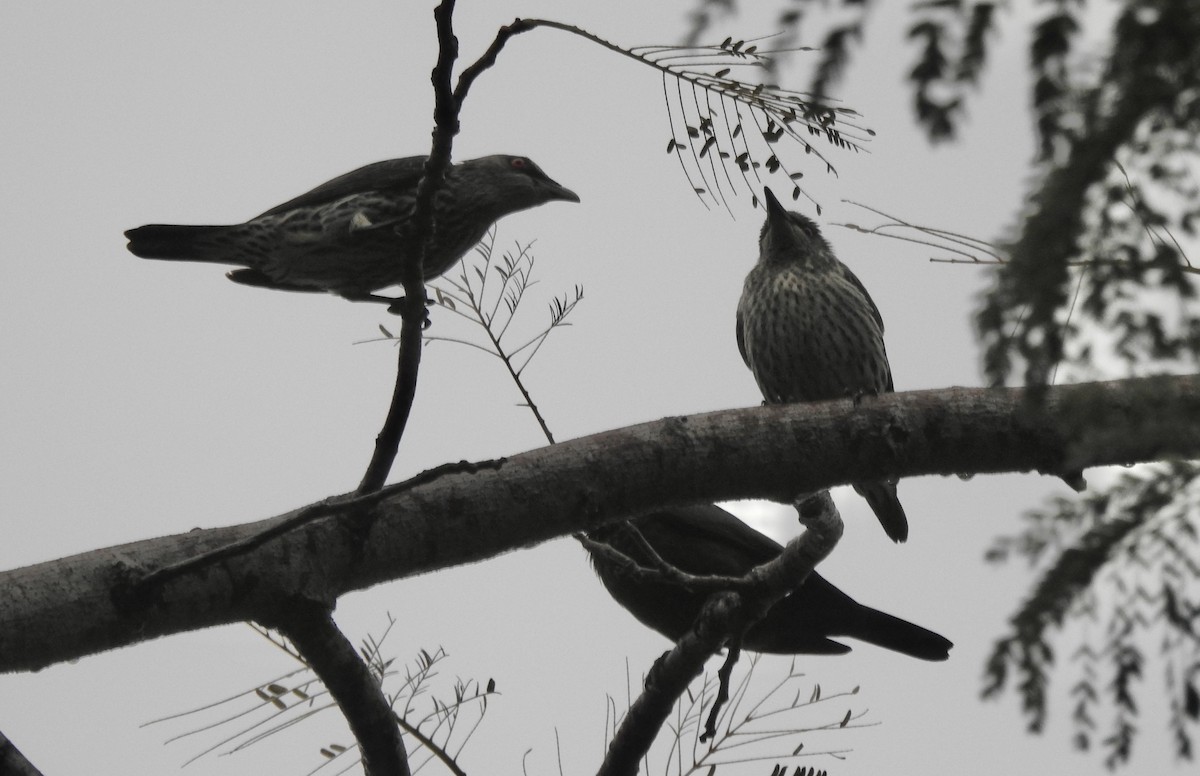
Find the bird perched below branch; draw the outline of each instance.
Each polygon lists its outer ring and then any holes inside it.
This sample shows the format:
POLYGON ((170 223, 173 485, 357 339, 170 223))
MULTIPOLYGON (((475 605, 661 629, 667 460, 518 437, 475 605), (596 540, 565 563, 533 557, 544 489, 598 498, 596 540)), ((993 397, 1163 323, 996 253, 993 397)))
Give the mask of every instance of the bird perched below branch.
MULTIPOLYGON (((937 633, 859 603, 813 571, 803 585, 778 602, 743 636, 742 647, 750 651, 784 654, 844 654, 852 648, 829 637, 849 637, 924 660, 947 660, 952 643, 937 633)), ((634 528, 664 561, 691 575, 742 576, 756 566, 774 559, 784 548, 716 505, 701 505, 655 513, 631 521, 608 525, 589 533, 590 538, 607 543, 646 568, 656 568, 652 558, 633 533, 634 528)), ((591 552, 592 564, 612 597, 644 624, 674 641, 689 631, 709 595, 705 592, 694 592, 669 580, 628 570, 598 552, 591 552)))
MULTIPOLYGON (((767 217, 760 233, 758 262, 746 277, 737 311, 736 334, 739 349, 767 403, 811 402, 894 391, 893 382, 884 344, 884 327, 880 313, 862 283, 835 255, 815 223, 799 213, 786 211, 768 187, 765 191, 767 217)), ((908 523, 893 481, 854 483, 855 490, 864 496, 892 541, 902 542, 908 538, 908 523)))
MULTIPOLYGON (((339 176, 244 223, 226 226, 147 225, 127 231, 128 249, 138 257, 235 265, 243 267, 227 274, 230 279, 243 284, 292 291, 329 291, 354 300, 394 301, 370 293, 401 282, 405 262, 410 261, 409 237, 417 191, 427 156, 380 161, 339 176)), ((579 202, 579 196, 550 178, 527 157, 494 155, 451 165, 435 194, 433 229, 424 255, 423 273, 426 280, 442 274, 479 242, 497 218, 555 200, 579 202)))

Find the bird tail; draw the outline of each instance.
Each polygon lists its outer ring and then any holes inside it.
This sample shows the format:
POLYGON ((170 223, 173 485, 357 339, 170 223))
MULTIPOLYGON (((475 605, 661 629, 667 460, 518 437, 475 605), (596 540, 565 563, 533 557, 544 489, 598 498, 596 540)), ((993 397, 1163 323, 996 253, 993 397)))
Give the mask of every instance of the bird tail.
POLYGON ((859 604, 856 627, 849 629, 845 635, 923 660, 936 661, 947 660, 953 643, 939 634, 915 624, 878 610, 859 604))
POLYGON ((219 249, 220 241, 216 239, 230 228, 225 226, 203 226, 152 224, 128 230, 124 235, 129 241, 128 250, 135 255, 143 258, 221 263, 241 263, 230 259, 219 249))
POLYGON ((854 490, 864 497, 882 525, 889 538, 898 543, 906 542, 908 535, 908 523, 904 509, 898 499, 896 485, 892 483, 880 481, 867 483, 855 483, 854 490))

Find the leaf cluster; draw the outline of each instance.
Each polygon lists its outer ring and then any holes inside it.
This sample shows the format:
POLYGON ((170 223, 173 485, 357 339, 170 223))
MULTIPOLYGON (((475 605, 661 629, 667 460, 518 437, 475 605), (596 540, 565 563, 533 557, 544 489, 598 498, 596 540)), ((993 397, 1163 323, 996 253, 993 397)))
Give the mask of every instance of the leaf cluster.
POLYGON ((995 643, 985 669, 984 697, 994 697, 1010 687, 1020 698, 1030 732, 1042 732, 1047 721, 1050 688, 1059 653, 1071 654, 1071 669, 1079 676, 1069 690, 1075 746, 1083 750, 1099 744, 1110 767, 1128 762, 1140 731, 1135 724, 1147 666, 1160 663, 1169 710, 1168 725, 1176 756, 1191 760, 1200 718, 1200 463, 1182 462, 1126 473, 1110 486, 1076 499, 1054 499, 1046 508, 1025 514, 1025 527, 1017 534, 997 540, 986 556, 996 564, 1021 557, 1039 569, 1031 595, 1010 618, 1010 630, 995 643), (1105 732, 1099 715, 1108 715, 1105 732))

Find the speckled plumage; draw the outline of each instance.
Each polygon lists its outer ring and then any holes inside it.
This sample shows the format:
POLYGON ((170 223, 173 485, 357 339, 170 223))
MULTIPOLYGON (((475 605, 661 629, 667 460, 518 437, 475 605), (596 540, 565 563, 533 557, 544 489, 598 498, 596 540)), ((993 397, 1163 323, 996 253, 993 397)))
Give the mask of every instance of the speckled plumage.
MULTIPOLYGON (((760 257, 747 276, 737 311, 737 338, 739 349, 767 402, 780 403, 831 400, 893 391, 893 384, 883 339, 884 327, 878 309, 857 277, 837 259, 815 223, 801 214, 786 211, 768 188, 766 195, 768 215, 760 234, 760 257)), ((892 482, 855 483, 855 489, 866 498, 890 538, 899 542, 907 539, 907 520, 892 482)))
MULTIPOLYGON (((416 156, 373 163, 331 180, 244 223, 226 226, 149 225, 126 231, 131 253, 146 258, 230 264, 245 267, 229 273, 229 278, 239 283, 295 291, 329 291, 351 298, 364 298, 373 291, 401 282, 404 254, 418 185, 426 157, 416 156)), ((444 273, 482 238, 499 217, 555 200, 579 202, 577 195, 552 180, 526 157, 495 155, 451 165, 434 199, 434 231, 423 263, 426 280, 444 273)))

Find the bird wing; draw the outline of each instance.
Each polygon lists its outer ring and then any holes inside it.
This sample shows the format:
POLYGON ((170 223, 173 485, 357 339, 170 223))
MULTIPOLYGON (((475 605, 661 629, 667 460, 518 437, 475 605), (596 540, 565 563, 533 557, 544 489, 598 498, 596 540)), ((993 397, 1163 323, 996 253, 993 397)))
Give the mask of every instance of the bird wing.
POLYGON ((739 305, 736 315, 736 339, 739 352, 745 364, 749 367, 750 363, 746 352, 743 319, 743 315, 739 305))
POLYGON ((276 214, 297 208, 321 205, 353 194, 375 190, 415 188, 420 181, 426 156, 414 156, 398 159, 386 160, 367 165, 332 179, 303 194, 262 213, 259 217, 276 214))
POLYGON ((874 319, 879 326, 881 334, 884 332, 884 324, 880 313, 876 305, 864 286, 854 273, 846 265, 839 262, 840 268, 844 277, 855 287, 865 300, 869 306, 874 319))
MULTIPOLYGON (((884 334, 885 329, 881 314, 866 288, 853 272, 844 263, 838 262, 843 275, 857 290, 868 304, 873 318, 879 326, 880 336, 884 334)), ((885 357, 886 379, 885 393, 894 391, 893 379, 890 366, 885 357)))
POLYGON ((782 552, 782 546, 715 504, 689 506, 650 514, 632 521, 650 544, 656 548, 665 560, 690 573, 742 575, 757 565, 773 559, 782 552))
POLYGON ((275 281, 263 272, 252 268, 242 268, 228 272, 227 277, 232 281, 243 285, 289 291, 316 293, 323 293, 327 290, 316 286, 306 286, 275 281))

